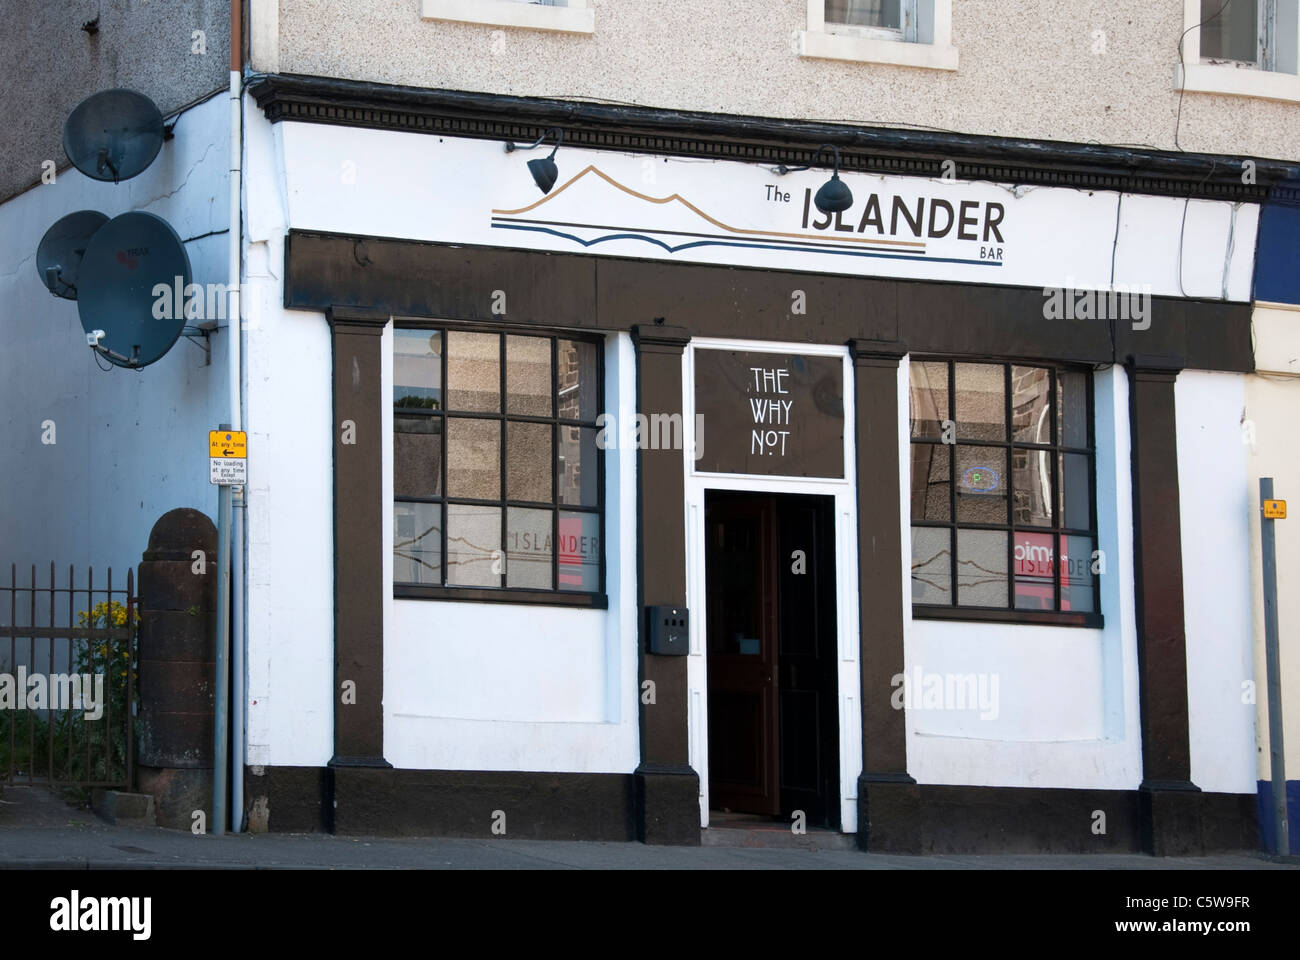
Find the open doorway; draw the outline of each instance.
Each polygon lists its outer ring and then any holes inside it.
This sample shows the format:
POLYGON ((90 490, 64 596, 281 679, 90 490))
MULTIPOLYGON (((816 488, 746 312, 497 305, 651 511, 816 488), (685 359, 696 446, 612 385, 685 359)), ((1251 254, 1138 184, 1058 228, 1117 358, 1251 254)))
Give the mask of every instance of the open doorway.
POLYGON ((715 811, 787 819, 803 810, 808 826, 840 828, 838 737, 836 586, 833 497, 708 490, 705 496, 705 552, 709 784, 709 805, 715 811))

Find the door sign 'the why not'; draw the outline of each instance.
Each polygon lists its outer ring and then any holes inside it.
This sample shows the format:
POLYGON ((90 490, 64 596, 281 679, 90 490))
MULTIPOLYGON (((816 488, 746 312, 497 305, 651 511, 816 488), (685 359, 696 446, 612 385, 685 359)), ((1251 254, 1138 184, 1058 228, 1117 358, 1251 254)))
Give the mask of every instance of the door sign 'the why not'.
POLYGON ((697 417, 701 417, 709 439, 695 465, 696 472, 836 479, 844 476, 843 362, 839 357, 698 348, 695 352, 694 385, 697 417))

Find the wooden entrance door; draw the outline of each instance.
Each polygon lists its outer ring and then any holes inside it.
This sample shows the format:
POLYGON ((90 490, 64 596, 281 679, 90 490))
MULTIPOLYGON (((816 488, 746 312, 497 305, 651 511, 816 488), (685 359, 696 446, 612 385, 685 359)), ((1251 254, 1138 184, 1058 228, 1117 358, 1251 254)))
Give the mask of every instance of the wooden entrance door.
POLYGON ((760 814, 780 814, 777 731, 777 640, 776 511, 772 496, 718 495, 706 498, 706 558, 710 804, 716 808, 760 814))

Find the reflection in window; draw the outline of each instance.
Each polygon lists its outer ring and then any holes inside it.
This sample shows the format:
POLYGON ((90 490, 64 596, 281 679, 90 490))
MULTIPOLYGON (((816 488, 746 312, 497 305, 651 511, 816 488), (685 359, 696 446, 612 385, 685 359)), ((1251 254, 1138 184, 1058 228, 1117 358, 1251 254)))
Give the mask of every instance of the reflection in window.
POLYGON ((599 592, 603 585, 603 460, 595 441, 602 389, 599 340, 592 339, 421 328, 394 331, 394 583, 415 585, 599 592))
POLYGON ((1098 609, 1094 554, 1096 539, 1093 480, 1095 465, 1091 426, 1091 373, 1082 370, 1017 364, 919 360, 911 362, 911 442, 912 588, 914 605, 924 606, 1095 613, 1098 609))
POLYGON ((901 0, 825 0, 825 23, 900 30, 902 26, 901 9, 901 0))

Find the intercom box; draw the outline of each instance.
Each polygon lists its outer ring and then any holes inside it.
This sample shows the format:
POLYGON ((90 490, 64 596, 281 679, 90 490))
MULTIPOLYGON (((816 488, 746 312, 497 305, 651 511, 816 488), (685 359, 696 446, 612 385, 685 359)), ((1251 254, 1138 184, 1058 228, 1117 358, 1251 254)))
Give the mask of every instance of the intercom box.
POLYGON ((689 613, 687 608, 664 605, 655 605, 647 607, 649 650, 652 654, 685 656, 689 653, 689 613))

